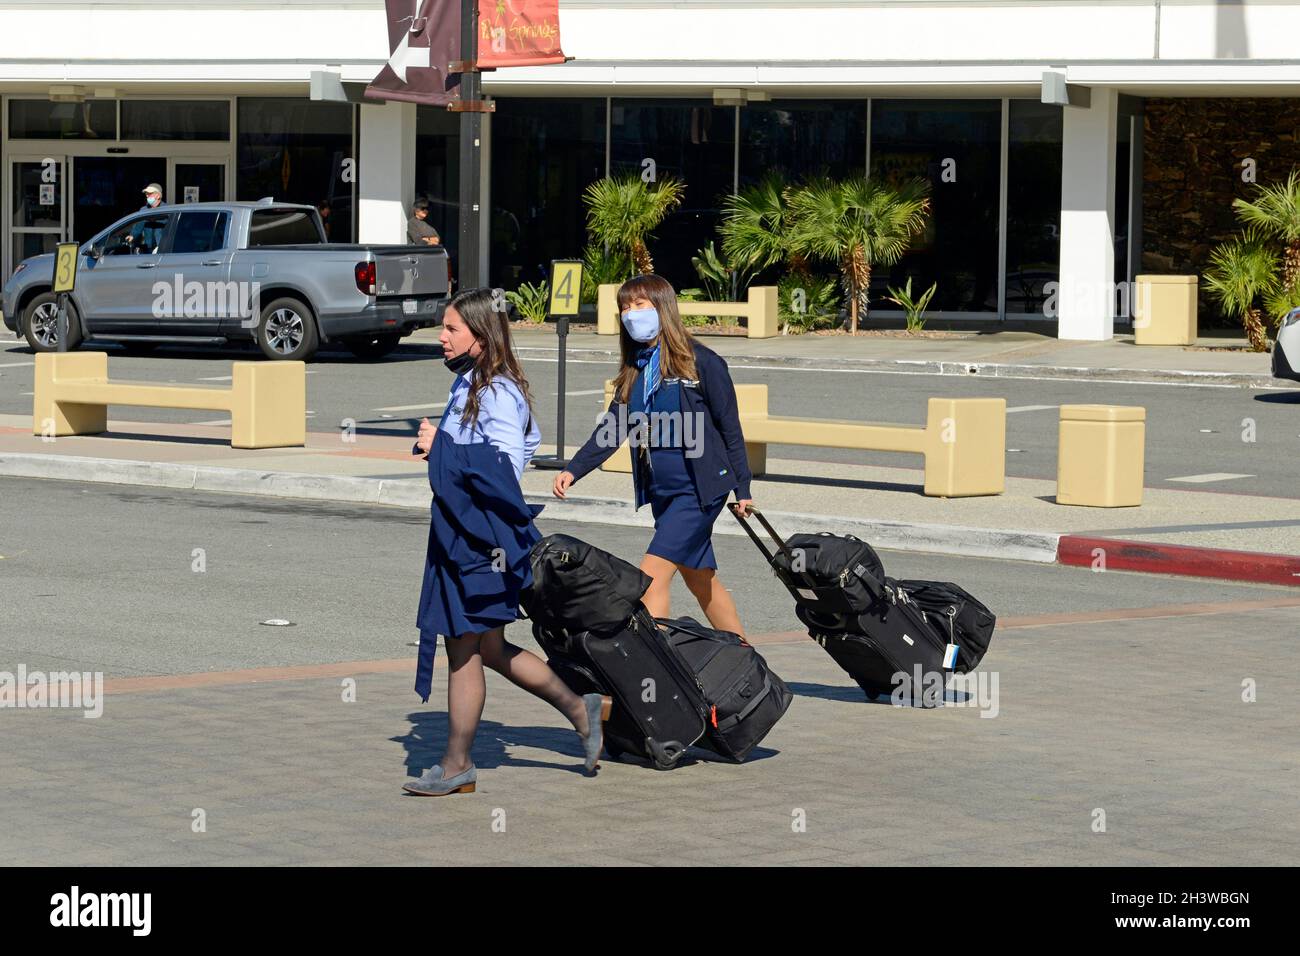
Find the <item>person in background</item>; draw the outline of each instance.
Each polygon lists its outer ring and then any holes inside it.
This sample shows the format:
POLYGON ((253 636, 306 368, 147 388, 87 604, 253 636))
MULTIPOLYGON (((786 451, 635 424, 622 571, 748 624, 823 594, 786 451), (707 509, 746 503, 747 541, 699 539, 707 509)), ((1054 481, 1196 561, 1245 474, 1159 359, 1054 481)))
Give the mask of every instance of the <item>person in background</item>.
MULTIPOLYGON (((156 252, 163 238, 163 227, 142 219, 134 225, 126 238, 127 242, 132 245, 137 253, 145 254, 156 252)), ((142 191, 145 197, 145 204, 140 208, 144 211, 156 208, 162 204, 163 194, 162 187, 157 183, 150 183, 142 191)))
POLYGON ((327 241, 331 241, 331 227, 332 225, 330 216, 331 212, 330 204, 328 199, 323 199, 316 204, 316 208, 321 219, 327 241))
POLYGON ((470 754, 485 702, 484 665, 561 711, 581 737, 587 773, 595 771, 603 740, 602 720, 608 716, 609 700, 598 694, 575 695, 540 657, 505 640, 504 626, 518 617, 520 590, 532 583, 529 549, 542 537, 532 523, 537 510, 525 503, 518 479, 542 438, 532 414, 529 387, 512 347, 506 314, 495 309, 492 289, 477 289, 457 294, 446 308, 440 336, 445 366, 456 375, 439 425, 422 420, 414 454, 426 454, 433 497, 425 574, 416 622, 420 630, 416 690, 425 701, 429 699, 437 635, 443 635, 448 658, 448 736, 442 759, 418 779, 404 784, 405 791, 425 797, 475 791, 477 773, 470 754))
POLYGON ((408 242, 412 244, 421 244, 436 245, 440 244, 440 236, 436 230, 427 220, 430 205, 427 199, 419 198, 412 205, 413 213, 407 224, 407 234, 408 242))

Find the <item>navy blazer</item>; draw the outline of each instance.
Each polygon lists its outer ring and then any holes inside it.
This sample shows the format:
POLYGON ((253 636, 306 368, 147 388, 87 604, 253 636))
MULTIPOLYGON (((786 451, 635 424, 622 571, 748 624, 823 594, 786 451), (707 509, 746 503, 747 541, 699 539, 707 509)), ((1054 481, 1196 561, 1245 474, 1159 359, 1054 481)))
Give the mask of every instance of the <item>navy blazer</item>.
POLYGON ((490 630, 518 619, 518 591, 532 583, 529 551, 541 537, 532 520, 543 509, 526 504, 509 456, 488 442, 456 444, 442 428, 436 432, 429 456, 428 473, 432 492, 430 531, 417 622, 420 631, 416 691, 427 702, 430 692, 437 634, 451 637, 490 630))
MULTIPOLYGON (((719 497, 734 491, 738 501, 751 498, 751 474, 748 464, 733 383, 724 359, 697 341, 693 343, 698 381, 681 383, 682 413, 694 414, 703 427, 700 457, 693 458, 688 455, 685 460, 702 509, 719 497)), ((575 482, 604 463, 627 438, 628 408, 616 395, 591 436, 570 461, 568 468, 575 482)), ((633 477, 636 509, 649 501, 648 488, 651 478, 645 456, 633 454, 633 477)))

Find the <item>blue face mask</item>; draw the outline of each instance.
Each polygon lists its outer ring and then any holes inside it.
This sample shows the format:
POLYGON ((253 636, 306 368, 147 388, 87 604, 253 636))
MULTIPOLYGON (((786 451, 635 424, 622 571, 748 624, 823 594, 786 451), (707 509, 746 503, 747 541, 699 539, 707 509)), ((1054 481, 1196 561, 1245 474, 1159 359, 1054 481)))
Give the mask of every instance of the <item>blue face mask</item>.
POLYGON ((660 333, 660 320, 656 308, 634 309, 622 314, 621 319, 630 337, 636 341, 645 343, 653 340, 660 333))

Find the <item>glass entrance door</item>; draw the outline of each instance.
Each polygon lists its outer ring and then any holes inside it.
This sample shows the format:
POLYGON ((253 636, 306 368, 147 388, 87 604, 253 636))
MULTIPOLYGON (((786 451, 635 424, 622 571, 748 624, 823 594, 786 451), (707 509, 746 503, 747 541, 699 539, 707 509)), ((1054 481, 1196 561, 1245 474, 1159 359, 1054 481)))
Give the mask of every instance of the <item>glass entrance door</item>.
MULTIPOLYGON (((77 242, 85 242, 121 218, 139 210, 144 206, 144 188, 152 182, 166 188, 167 159, 163 157, 78 156, 72 159, 72 183, 70 232, 77 242)), ((179 201, 164 193, 163 202, 179 201)))
POLYGON ((205 202, 221 202, 225 200, 225 186, 226 168, 224 163, 200 163, 179 162, 175 163, 174 191, 175 195, 172 201, 180 203, 205 202))
POLYGON ((67 233, 67 185, 65 179, 66 161, 61 158, 16 159, 12 162, 11 223, 12 240, 10 270, 29 257, 53 251, 58 242, 63 241, 67 233))

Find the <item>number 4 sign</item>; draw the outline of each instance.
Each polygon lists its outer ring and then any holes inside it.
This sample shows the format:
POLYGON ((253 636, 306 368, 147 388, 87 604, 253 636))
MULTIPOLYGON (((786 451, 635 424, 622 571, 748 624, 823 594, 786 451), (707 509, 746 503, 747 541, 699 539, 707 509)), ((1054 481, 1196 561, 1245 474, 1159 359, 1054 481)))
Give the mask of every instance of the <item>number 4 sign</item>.
POLYGON ((553 260, 551 264, 549 312, 553 316, 576 316, 579 312, 583 264, 582 260, 553 260))

